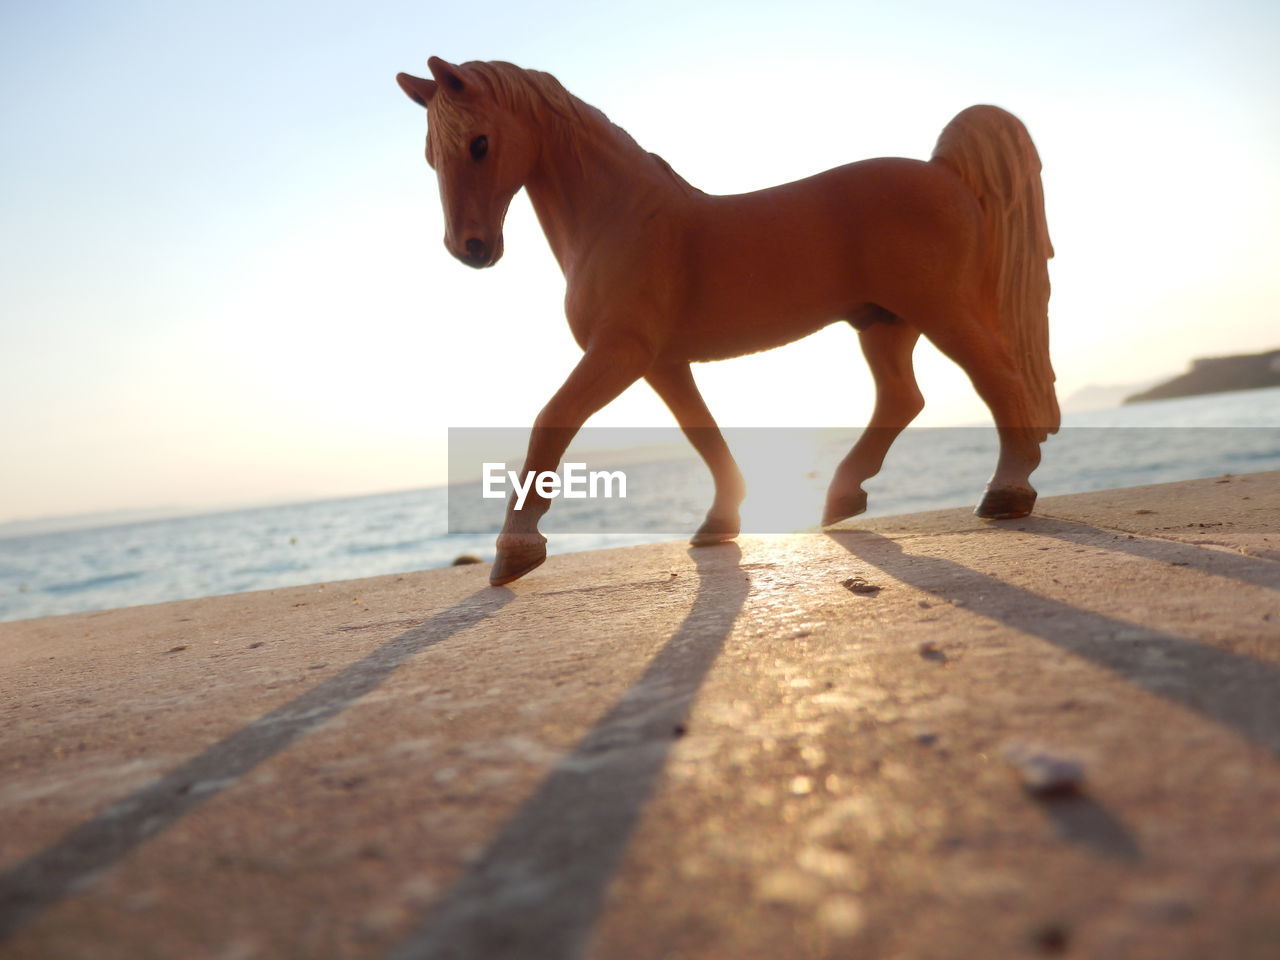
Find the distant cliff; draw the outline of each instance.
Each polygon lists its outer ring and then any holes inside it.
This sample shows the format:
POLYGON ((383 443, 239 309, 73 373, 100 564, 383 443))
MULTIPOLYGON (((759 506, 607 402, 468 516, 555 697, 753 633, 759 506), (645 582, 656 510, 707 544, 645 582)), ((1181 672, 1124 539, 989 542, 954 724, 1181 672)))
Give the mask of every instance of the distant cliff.
POLYGON ((1189 372, 1144 391, 1125 397, 1125 404, 1178 397, 1280 386, 1280 349, 1257 354, 1194 359, 1189 372))

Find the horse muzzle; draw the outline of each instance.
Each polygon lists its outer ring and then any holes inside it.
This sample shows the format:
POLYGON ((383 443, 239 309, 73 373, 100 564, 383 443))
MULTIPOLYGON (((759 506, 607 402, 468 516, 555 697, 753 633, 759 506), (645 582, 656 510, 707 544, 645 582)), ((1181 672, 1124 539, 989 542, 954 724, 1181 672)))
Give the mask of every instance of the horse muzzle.
POLYGON ((450 252, 459 260, 468 266, 478 269, 489 267, 493 265, 501 258, 503 251, 502 238, 499 236, 495 244, 476 236, 467 237, 460 250, 456 248, 451 244, 446 244, 450 252))

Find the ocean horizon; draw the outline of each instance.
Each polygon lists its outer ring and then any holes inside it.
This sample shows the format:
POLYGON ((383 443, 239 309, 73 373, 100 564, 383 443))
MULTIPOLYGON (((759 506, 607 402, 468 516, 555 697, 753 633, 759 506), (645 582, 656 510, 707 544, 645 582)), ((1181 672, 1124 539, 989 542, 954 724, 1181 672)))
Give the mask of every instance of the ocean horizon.
MULTIPOLYGON (((151 512, 50 519, 42 531, 27 523, 0 525, 0 622, 444 567, 464 553, 489 561, 503 503, 489 501, 486 515, 470 526, 485 532, 458 534, 457 495, 451 515, 449 486, 438 487, 193 513, 151 512)), ((1280 387, 1155 402, 1064 416, 1063 429, 1045 443, 1043 463, 1032 479, 1042 496, 1280 468, 1280 387)), ((993 465, 997 443, 993 427, 909 429, 893 447, 881 474, 868 483, 870 517, 974 504, 993 465)), ((681 458, 634 463, 637 478, 651 477, 663 509, 627 514, 611 501, 593 501, 594 513, 578 513, 577 526, 565 526, 571 513, 555 503, 544 524, 553 554, 687 537, 700 521, 711 499, 711 480, 704 466, 690 453, 681 458)), ((777 492, 757 482, 745 460, 750 496, 743 510, 744 532, 782 532, 815 526, 830 470, 859 431, 851 428, 816 452, 813 464, 784 460, 792 485, 777 492)), ((732 448, 735 431, 725 430, 732 448)))

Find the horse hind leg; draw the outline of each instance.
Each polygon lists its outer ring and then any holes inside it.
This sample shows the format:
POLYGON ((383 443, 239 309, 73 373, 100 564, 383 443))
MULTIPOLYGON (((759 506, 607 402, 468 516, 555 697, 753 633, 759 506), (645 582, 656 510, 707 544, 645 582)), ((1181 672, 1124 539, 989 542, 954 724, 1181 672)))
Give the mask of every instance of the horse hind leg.
POLYGON ((943 353, 960 365, 992 413, 1001 445, 996 468, 975 511, 976 515, 985 519, 1013 519, 1030 515, 1038 495, 1030 482, 1030 475, 1041 462, 1040 443, 1048 436, 1045 427, 1038 423, 1028 388, 1007 347, 989 328, 974 317, 958 323, 944 323, 926 326, 926 332, 943 353))
POLYGON ((912 355, 920 334, 918 329, 897 318, 872 322, 859 330, 860 344, 874 381, 876 392, 875 404, 870 421, 850 451, 838 466, 828 491, 822 523, 829 525, 864 512, 867 505, 867 496, 862 483, 879 473, 889 449, 898 436, 923 409, 924 401, 917 384, 912 363, 912 355))
POLYGON ((700 395, 688 364, 672 364, 653 368, 645 374, 647 380, 672 412, 685 435, 711 471, 715 489, 714 501, 704 521, 690 541, 693 546, 707 546, 729 541, 737 537, 741 527, 739 509, 745 497, 745 481, 718 427, 700 395))

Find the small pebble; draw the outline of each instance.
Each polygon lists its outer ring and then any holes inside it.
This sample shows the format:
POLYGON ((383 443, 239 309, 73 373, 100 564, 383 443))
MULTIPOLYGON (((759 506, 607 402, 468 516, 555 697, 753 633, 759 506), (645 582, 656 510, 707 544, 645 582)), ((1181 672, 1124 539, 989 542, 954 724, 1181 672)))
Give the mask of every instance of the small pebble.
POLYGON ((940 649, 935 641, 926 641, 919 644, 918 651, 922 658, 938 662, 945 662, 947 659, 945 652, 940 649))
POLYGON ((452 562, 452 566, 468 565, 479 564, 483 562, 480 558, 474 555, 465 553, 457 556, 452 562))
POLYGON ((1050 751, 1042 747, 1024 743, 1015 743, 1004 749, 1004 757, 1018 772, 1023 786, 1027 791, 1039 797, 1047 797, 1077 792, 1081 785, 1085 774, 1083 764, 1077 759, 1050 751))
POLYGON ((178 645, 169 649, 166 653, 174 653, 186 650, 188 649, 187 645, 178 645))
POLYGON ((881 587, 870 583, 864 577, 851 577, 843 581, 842 585, 852 592, 865 595, 874 595, 880 591, 881 587))
POLYGON ((1048 923, 1035 930, 1032 934, 1032 942, 1041 954, 1053 956, 1065 953, 1070 943, 1069 930, 1061 923, 1048 923))

